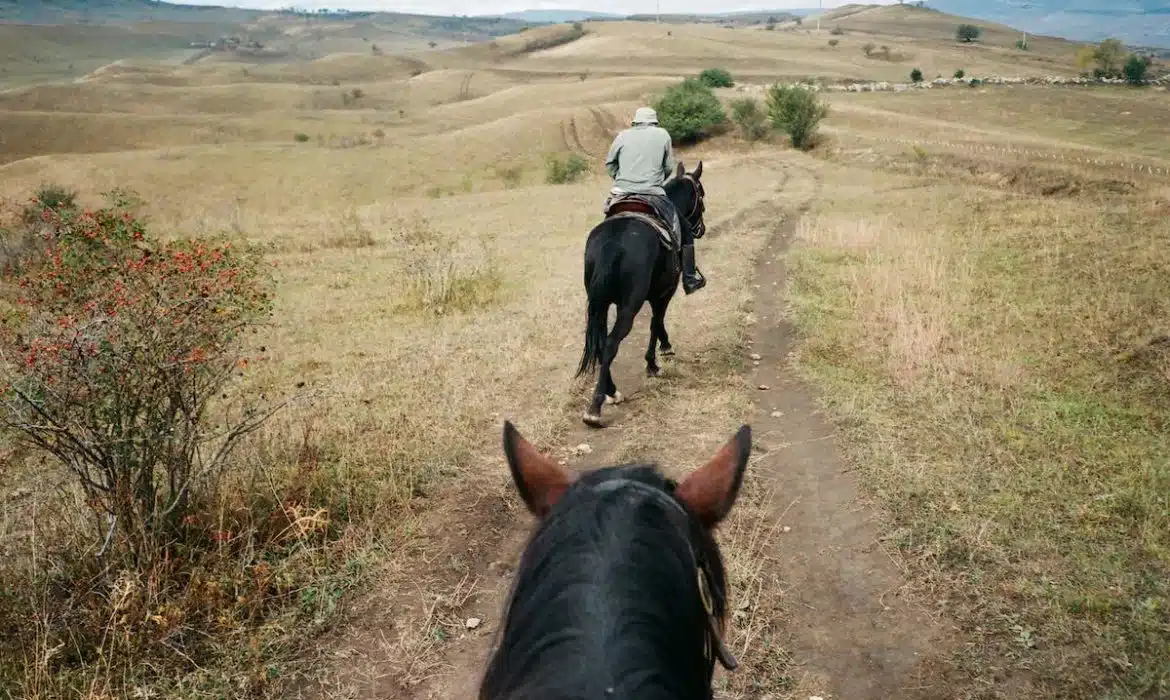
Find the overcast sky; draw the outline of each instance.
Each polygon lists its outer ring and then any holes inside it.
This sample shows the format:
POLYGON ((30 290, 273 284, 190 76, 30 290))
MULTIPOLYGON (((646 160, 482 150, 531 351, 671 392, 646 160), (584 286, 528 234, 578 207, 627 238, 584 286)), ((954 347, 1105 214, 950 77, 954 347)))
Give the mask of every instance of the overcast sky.
MULTIPOLYGON (((328 0, 183 0, 184 4, 223 5, 269 9, 293 6, 304 9, 339 8, 354 10, 378 10, 447 15, 454 14, 481 15, 535 9, 562 9, 585 10, 622 14, 651 13, 655 11, 656 0, 328 0)), ((817 0, 664 0, 661 7, 663 12, 723 12, 758 9, 763 10, 817 7, 817 0)), ((855 0, 823 0, 826 8, 839 6, 855 0)), ((898 0, 867 0, 871 3, 892 4, 898 0)))

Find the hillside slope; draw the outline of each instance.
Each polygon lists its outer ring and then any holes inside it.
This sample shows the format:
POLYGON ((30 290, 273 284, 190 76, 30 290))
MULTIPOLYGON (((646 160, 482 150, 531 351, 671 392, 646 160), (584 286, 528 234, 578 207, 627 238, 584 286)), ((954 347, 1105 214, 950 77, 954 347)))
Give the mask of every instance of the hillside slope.
POLYGON ((1108 37, 1117 37, 1130 44, 1170 47, 1170 4, 1162 0, 1033 0, 1024 4, 1013 0, 928 0, 929 7, 948 13, 1003 23, 1026 31, 1087 41, 1095 41, 1108 37))

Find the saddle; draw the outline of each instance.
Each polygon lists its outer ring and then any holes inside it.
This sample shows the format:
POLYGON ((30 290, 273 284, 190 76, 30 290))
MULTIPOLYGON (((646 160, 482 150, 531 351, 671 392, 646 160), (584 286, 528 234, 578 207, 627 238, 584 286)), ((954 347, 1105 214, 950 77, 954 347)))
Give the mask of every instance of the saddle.
POLYGON ((651 226, 659 235, 660 242, 668 251, 675 252, 681 251, 681 238, 676 236, 669 222, 660 215, 657 210, 649 200, 636 194, 617 194, 612 196, 606 205, 604 215, 606 219, 627 218, 633 218, 638 219, 651 226))

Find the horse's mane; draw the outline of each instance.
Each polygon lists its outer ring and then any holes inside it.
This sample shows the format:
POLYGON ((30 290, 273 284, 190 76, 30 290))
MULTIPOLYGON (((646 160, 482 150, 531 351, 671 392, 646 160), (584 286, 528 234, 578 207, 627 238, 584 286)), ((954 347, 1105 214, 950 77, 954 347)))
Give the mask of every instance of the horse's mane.
POLYGON ((695 187, 693 183, 684 177, 672 177, 662 186, 667 196, 680 209, 679 216, 684 217, 686 212, 685 207, 689 200, 695 196, 695 187))
POLYGON ((615 478, 634 480, 672 493, 675 485, 653 465, 627 465, 602 469, 583 475, 566 493, 538 528, 517 570, 499 647, 488 666, 480 691, 480 700, 596 700, 634 698, 641 700, 710 700, 710 664, 703 654, 705 623, 699 597, 692 543, 710 570, 719 614, 723 609, 724 571, 713 538, 690 518, 689 533, 682 532, 668 511, 672 505, 640 488, 594 489, 601 482, 615 478))

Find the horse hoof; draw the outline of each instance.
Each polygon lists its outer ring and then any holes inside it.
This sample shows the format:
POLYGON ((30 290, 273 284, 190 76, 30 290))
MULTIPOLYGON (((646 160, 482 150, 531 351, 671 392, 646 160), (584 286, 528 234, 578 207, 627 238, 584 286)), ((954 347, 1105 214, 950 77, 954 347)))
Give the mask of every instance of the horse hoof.
POLYGON ((586 412, 582 417, 583 422, 591 427, 600 428, 604 427, 602 420, 600 415, 594 415, 586 412))
POLYGON ((659 379, 663 377, 665 372, 660 368, 653 369, 647 369, 647 377, 653 379, 659 379))
POLYGON ((617 405, 622 403, 626 400, 619 390, 614 395, 606 397, 605 403, 608 405, 617 405))
POLYGON ((664 357, 674 357, 676 354, 673 348, 664 348, 660 350, 660 354, 664 357))

